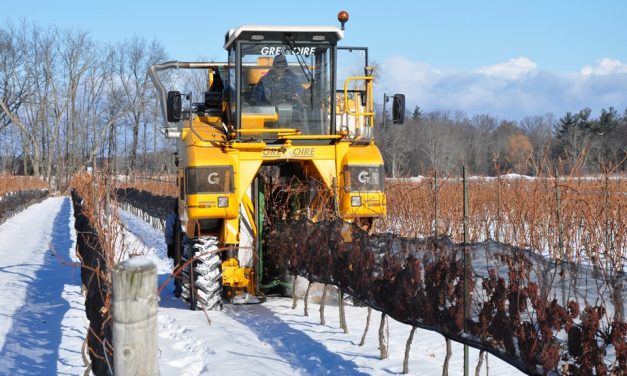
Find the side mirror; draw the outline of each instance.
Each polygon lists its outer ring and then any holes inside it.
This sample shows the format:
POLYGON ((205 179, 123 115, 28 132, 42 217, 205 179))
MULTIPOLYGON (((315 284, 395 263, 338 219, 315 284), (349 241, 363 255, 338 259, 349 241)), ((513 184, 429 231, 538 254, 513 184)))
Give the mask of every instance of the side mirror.
POLYGON ((182 118, 182 103, 181 96, 180 92, 176 91, 169 91, 167 94, 167 121, 175 123, 179 122, 182 118))
POLYGON ((405 94, 396 94, 393 96, 393 100, 392 119, 394 124, 403 124, 405 120, 405 94))

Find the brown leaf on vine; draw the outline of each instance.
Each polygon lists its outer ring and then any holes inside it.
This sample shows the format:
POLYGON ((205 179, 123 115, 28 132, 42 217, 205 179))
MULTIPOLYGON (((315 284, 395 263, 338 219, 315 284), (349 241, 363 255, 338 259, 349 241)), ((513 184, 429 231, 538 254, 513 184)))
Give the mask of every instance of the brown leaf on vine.
POLYGON ((551 343, 546 344, 542 350, 541 361, 545 373, 556 370, 560 357, 560 349, 559 344, 555 341, 551 341, 551 343))

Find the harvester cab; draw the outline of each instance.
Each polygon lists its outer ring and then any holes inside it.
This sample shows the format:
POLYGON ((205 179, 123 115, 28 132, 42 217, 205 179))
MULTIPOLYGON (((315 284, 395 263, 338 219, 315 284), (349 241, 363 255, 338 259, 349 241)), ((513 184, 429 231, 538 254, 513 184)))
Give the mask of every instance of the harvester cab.
MULTIPOLYGON (((263 231, 277 221, 306 217, 314 222, 331 215, 369 227, 373 219, 386 214, 383 160, 373 138, 375 115, 373 95, 373 68, 369 65, 367 48, 338 46, 348 14, 342 11, 338 17, 343 27, 279 26, 245 25, 227 32, 224 45, 229 59, 225 62, 168 62, 151 66, 149 73, 160 96, 165 123, 164 134, 178 141, 178 176, 180 232, 187 239, 178 251, 184 297, 195 309, 199 304, 208 309, 220 307, 224 299, 233 302, 257 302, 267 289, 285 284, 287 265, 273 265, 272 257, 263 247, 263 231), (187 86, 185 90, 166 90, 159 73, 171 69, 178 70, 173 86, 187 86), (360 67, 345 68, 338 59, 345 55, 360 61, 360 67), (195 90, 200 72, 203 90, 195 90)), ((404 114, 404 97, 398 96, 393 114, 404 114)))

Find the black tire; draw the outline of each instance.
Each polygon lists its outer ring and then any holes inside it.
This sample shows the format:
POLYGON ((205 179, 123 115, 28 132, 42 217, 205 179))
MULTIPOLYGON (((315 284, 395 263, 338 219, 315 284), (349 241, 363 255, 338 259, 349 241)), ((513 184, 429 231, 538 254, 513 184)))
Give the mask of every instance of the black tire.
POLYGON ((219 253, 210 253, 209 255, 201 256, 195 267, 194 273, 195 277, 195 295, 196 299, 205 309, 214 310, 218 310, 222 308, 222 285, 221 258, 219 253))
MULTIPOLYGON (((190 270, 189 286, 190 290, 190 299, 189 301, 191 310, 197 310, 197 293, 195 287, 195 282, 198 277, 195 269, 198 262, 194 260, 190 263, 188 267, 190 270)), ((196 258, 196 249, 195 244, 190 247, 190 259, 196 258)))
POLYGON ((211 310, 218 310, 222 309, 222 285, 221 258, 219 253, 211 251, 217 250, 217 240, 214 238, 201 238, 188 241, 185 246, 182 258, 182 262, 186 262, 195 256, 197 258, 183 269, 182 278, 182 296, 190 305, 190 309, 195 310, 199 308, 211 310))
MULTIPOLYGON (((196 303, 192 288, 192 284, 191 280, 192 274, 192 267, 190 263, 183 268, 181 275, 181 289, 182 287, 181 295, 185 301, 190 304, 190 309, 195 310, 196 308, 196 303)), ((189 241, 185 243, 183 247, 183 251, 181 257, 181 263, 184 264, 188 262, 193 256, 192 254, 195 249, 193 240, 189 240, 189 241)))

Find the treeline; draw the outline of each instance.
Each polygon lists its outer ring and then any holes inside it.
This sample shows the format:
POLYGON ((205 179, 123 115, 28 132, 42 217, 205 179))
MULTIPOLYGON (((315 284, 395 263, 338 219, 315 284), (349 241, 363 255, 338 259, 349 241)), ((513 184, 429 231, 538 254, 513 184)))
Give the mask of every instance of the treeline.
POLYGON ((386 126, 377 128, 378 141, 386 162, 386 172, 389 177, 428 175, 436 171, 443 176, 460 174, 462 164, 466 166, 470 174, 487 175, 514 173, 530 175, 553 174, 556 170, 561 174, 587 174, 621 172, 627 171, 627 108, 622 114, 612 107, 602 110, 598 118, 591 117, 591 109, 585 108, 575 113, 568 112, 560 119, 551 114, 527 117, 518 122, 502 120, 488 114, 469 117, 460 112, 424 112, 417 106, 407 116, 405 125, 396 125, 388 121, 386 126))
POLYGON ((0 28, 0 170, 7 173, 41 176, 50 183, 57 182, 63 184, 74 172, 88 168, 106 166, 117 173, 139 170, 164 170, 171 165, 164 138, 158 132, 161 118, 153 88, 146 74, 149 65, 168 58, 160 41, 135 37, 113 44, 97 44, 86 32, 41 26, 23 21, 17 24, 9 23, 0 28))
MULTIPOLYGON (((135 37, 112 44, 97 44, 87 32, 42 26, 23 21, 0 26, 0 173, 41 176, 52 186, 64 186, 73 173, 92 167, 108 169, 114 173, 149 172, 172 172, 173 145, 164 139, 158 130, 163 121, 154 89, 146 74, 149 65, 167 60, 167 55, 160 41, 135 37)), ((390 124, 376 127, 377 139, 385 158, 387 173, 390 177, 425 175, 435 171, 444 175, 457 173, 464 163, 472 174, 490 175, 509 172, 536 175, 546 170, 575 171, 582 173, 595 173, 612 168, 625 172, 627 147, 627 110, 621 114, 612 108, 604 109, 598 118, 593 118, 588 108, 559 118, 552 115, 528 117, 519 122, 502 120, 488 114, 469 117, 462 113, 442 112, 423 113, 417 106, 402 126, 390 124)), ((191 77, 187 85, 194 87, 205 84, 204 77, 191 77)), ((180 81, 180 77, 165 78, 180 81)))

